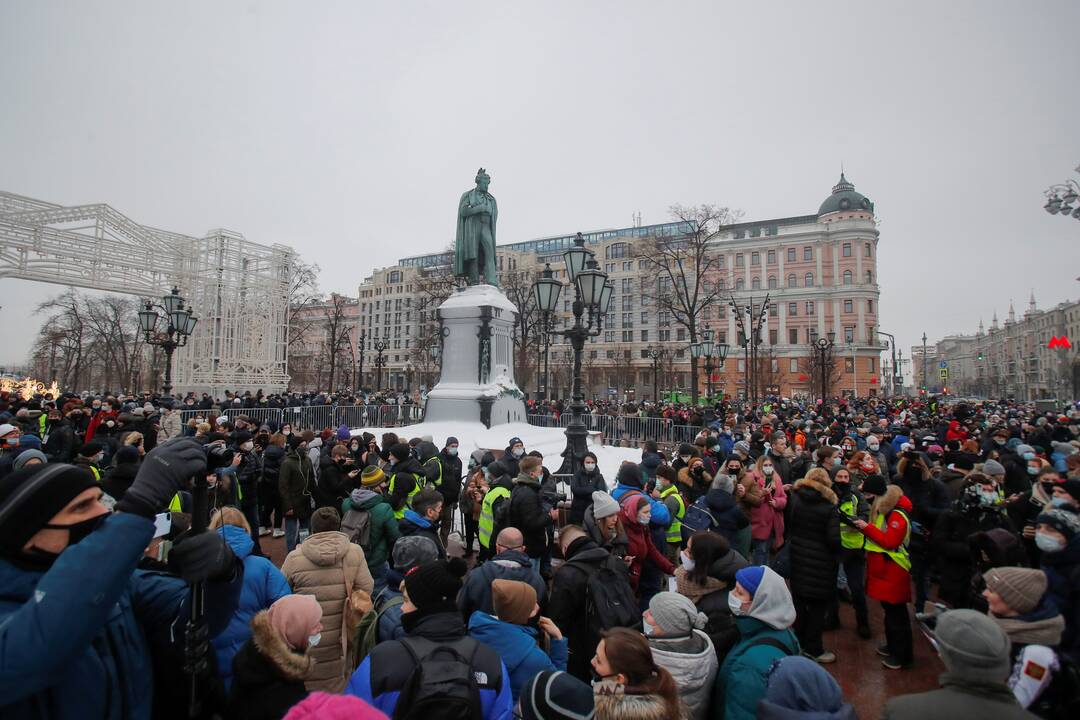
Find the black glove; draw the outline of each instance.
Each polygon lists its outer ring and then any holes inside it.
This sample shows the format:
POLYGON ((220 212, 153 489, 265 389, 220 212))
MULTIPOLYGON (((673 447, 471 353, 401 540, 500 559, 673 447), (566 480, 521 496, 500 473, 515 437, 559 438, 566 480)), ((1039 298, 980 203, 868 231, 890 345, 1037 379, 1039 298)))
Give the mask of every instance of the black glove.
POLYGON ((229 580, 233 578, 236 567, 236 556, 220 534, 208 531, 187 537, 172 548, 168 558, 171 571, 179 575, 189 583, 211 580, 229 580))
POLYGON ((138 514, 151 519, 166 508, 174 494, 180 490, 184 481, 206 471, 206 460, 203 448, 196 440, 185 438, 171 441, 157 447, 145 457, 133 483, 116 506, 117 511, 138 514))

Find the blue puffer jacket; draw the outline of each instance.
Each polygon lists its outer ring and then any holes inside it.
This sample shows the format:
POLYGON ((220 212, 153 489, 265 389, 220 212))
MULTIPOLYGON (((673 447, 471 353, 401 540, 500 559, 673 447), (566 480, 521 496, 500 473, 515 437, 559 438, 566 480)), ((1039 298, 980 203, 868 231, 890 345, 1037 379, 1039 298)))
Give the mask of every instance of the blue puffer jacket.
POLYGON ((537 644, 537 629, 508 623, 486 613, 478 611, 471 614, 468 635, 497 651, 509 674, 513 704, 517 703, 519 694, 528 680, 545 670, 565 671, 568 657, 568 644, 565 637, 550 642, 550 654, 544 652, 537 644))
POLYGON ((251 636, 251 619, 260 611, 266 609, 279 598, 292 593, 283 573, 267 558, 250 554, 255 544, 248 532, 240 527, 227 525, 218 529, 237 557, 243 561, 244 575, 239 604, 225 629, 212 639, 217 659, 219 674, 227 690, 231 687, 233 657, 251 636))
POLYGON ((134 570, 153 534, 153 521, 135 515, 119 514, 108 517, 90 536, 64 551, 47 572, 24 570, 0 558, 0 704, 0 717, 10 720, 21 718, 99 719, 149 718, 152 711, 152 683, 149 677, 151 662, 148 647, 140 625, 168 625, 182 613, 188 586, 176 577, 134 570))
MULTIPOLYGON (((651 508, 651 517, 650 526, 657 528, 667 528, 671 521, 671 516, 665 504, 661 501, 646 495, 645 497, 649 500, 651 508)), ((643 492, 641 488, 619 483, 611 493, 612 497, 621 504, 622 497, 628 492, 632 491, 643 492)))

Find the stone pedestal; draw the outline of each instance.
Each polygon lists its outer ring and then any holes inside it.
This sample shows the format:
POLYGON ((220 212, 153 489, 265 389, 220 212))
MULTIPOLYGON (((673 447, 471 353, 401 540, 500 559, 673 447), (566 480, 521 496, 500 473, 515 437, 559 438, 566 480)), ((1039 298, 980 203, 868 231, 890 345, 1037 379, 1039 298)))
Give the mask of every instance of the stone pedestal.
POLYGON ((467 287, 454 293, 437 308, 443 335, 441 375, 438 384, 428 393, 424 422, 481 422, 488 427, 500 424, 527 421, 523 395, 513 379, 514 347, 512 333, 516 308, 497 287, 485 284, 467 287))

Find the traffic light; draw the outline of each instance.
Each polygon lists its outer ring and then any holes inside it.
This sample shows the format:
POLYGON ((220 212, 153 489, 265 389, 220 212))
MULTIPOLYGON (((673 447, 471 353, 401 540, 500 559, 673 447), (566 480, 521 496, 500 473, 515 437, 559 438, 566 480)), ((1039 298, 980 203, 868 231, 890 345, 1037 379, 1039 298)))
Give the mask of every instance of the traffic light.
POLYGON ((982 352, 980 350, 977 355, 977 359, 981 362, 984 358, 984 356, 982 352))

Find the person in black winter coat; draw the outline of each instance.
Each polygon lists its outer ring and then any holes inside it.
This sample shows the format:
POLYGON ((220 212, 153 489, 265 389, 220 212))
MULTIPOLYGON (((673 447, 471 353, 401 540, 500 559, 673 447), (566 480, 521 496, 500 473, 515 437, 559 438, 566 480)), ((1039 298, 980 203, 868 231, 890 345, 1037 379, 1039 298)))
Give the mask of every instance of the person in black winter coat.
POLYGON ((317 481, 312 493, 316 503, 316 507, 331 507, 340 510, 342 503, 356 485, 353 480, 359 476, 359 472, 352 472, 358 469, 353 464, 347 447, 340 445, 336 445, 329 456, 325 455, 321 456, 319 460, 320 470, 317 481))
POLYGON ((730 649, 738 642, 740 634, 728 602, 728 594, 735 583, 734 576, 737 571, 748 566, 747 561, 737 552, 733 550, 723 536, 709 532, 699 532, 689 537, 687 546, 680 554, 681 567, 675 569, 676 590, 693 602, 697 609, 708 617, 705 631, 712 641, 718 659, 721 664, 730 649))
POLYGON ((932 475, 924 460, 914 450, 903 453, 897 465, 897 474, 893 482, 901 488, 905 497, 912 503, 911 534, 909 553, 912 565, 911 574, 915 589, 915 612, 922 612, 928 596, 930 568, 933 564, 929 554, 931 533, 936 526, 939 518, 951 505, 944 483, 932 475))
POLYGON ((932 535, 931 547, 938 562, 940 576, 939 597, 953 608, 967 608, 972 606, 971 579, 975 571, 975 564, 973 539, 976 533, 1002 528, 1012 531, 1012 527, 1006 515, 995 484, 991 478, 980 473, 972 473, 953 508, 941 515, 932 535))
POLYGON ((597 456, 591 452, 586 452, 583 461, 583 467, 573 477, 570 484, 572 499, 568 519, 569 524, 582 525, 584 521, 585 511, 592 503, 592 492, 608 492, 606 483, 598 468, 597 456))
POLYGON ((63 418, 55 422, 51 427, 48 438, 42 449, 50 463, 71 463, 75 456, 80 444, 75 429, 69 415, 76 414, 81 415, 81 411, 72 410, 67 418, 63 418))
MULTIPOLYGON (((733 546, 736 542, 736 533, 751 524, 749 519, 740 507, 736 496, 732 493, 733 485, 726 488, 714 487, 705 494, 704 499, 706 507, 713 517, 715 521, 712 531, 719 533, 733 546)), ((730 476, 717 476, 717 481, 723 483, 726 479, 730 484, 730 476)))
POLYGON ((785 531, 790 548, 790 578, 792 595, 797 614, 795 628, 802 650, 822 663, 835 661, 835 655, 824 651, 822 637, 829 603, 835 596, 841 546, 837 496, 831 487, 832 481, 825 469, 815 468, 794 484, 793 490, 788 496, 785 531))
POLYGON ((537 571, 533 569, 529 557, 524 553, 523 540, 520 531, 514 528, 508 528, 499 533, 495 541, 495 555, 467 575, 462 590, 457 597, 457 604, 466 620, 477 610, 494 615, 492 595, 492 582, 499 579, 525 582, 532 586, 537 594, 537 601, 543 610, 547 603, 547 586, 537 571))
POLYGON ((524 445, 519 438, 515 437, 510 439, 508 445, 504 450, 504 454, 500 460, 507 471, 512 477, 517 477, 520 472, 519 464, 521 459, 525 457, 525 452, 524 445))
POLYGON ((113 459, 113 465, 103 475, 101 480, 102 490, 116 501, 121 500, 128 489, 132 484, 139 469, 141 456, 136 448, 132 446, 124 446, 119 449, 113 459))
POLYGON ((522 531, 526 552, 535 569, 539 572, 541 559, 547 552, 548 529, 553 522, 549 513, 545 512, 540 492, 540 483, 543 473, 542 461, 535 457, 526 457, 519 462, 520 473, 515 480, 511 496, 508 518, 509 526, 522 531))
POLYGON ((277 433, 271 436, 262 456, 262 470, 258 484, 258 500, 260 512, 260 530, 273 528, 275 538, 284 533, 281 528, 284 517, 279 487, 280 470, 285 458, 285 436, 277 433))
POLYGON ((456 437, 448 437, 444 447, 437 456, 441 467, 441 477, 436 486, 444 500, 440 522, 440 536, 445 547, 453 526, 453 517, 459 501, 462 489, 462 462, 458 454, 459 450, 459 443, 456 437))
POLYGON ((260 611, 251 621, 252 636, 233 658, 233 677, 229 701, 229 717, 239 720, 281 720, 291 707, 306 697, 305 680, 310 674, 315 664, 307 646, 309 637, 316 632, 321 622, 301 630, 316 614, 321 618, 321 608, 309 608, 310 601, 294 598, 314 598, 307 596, 287 596, 281 600, 293 599, 280 605, 280 600, 268 611, 260 611), (294 605, 304 609, 290 614, 285 624, 278 615, 287 607, 295 611, 294 605), (271 611, 275 616, 275 623, 270 623, 271 611))
POLYGON ((388 483, 389 491, 388 499, 396 515, 400 516, 406 506, 408 499, 413 493, 417 486, 417 482, 422 482, 424 478, 424 470, 416 459, 412 457, 409 446, 404 443, 397 443, 390 447, 390 460, 392 464, 383 470, 389 479, 388 483))

